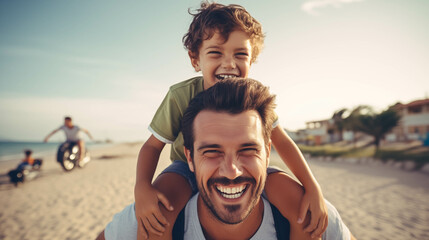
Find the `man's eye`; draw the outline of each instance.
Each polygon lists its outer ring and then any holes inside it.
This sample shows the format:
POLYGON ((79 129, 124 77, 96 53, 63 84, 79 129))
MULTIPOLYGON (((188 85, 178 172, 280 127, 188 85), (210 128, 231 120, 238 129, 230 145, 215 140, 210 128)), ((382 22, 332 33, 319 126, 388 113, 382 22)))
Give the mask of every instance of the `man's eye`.
POLYGON ((245 155, 252 155, 257 154, 258 150, 259 149, 253 148, 244 148, 246 149, 242 149, 240 152, 245 155))
POLYGON ((204 152, 203 155, 208 158, 216 158, 221 156, 223 154, 219 151, 215 150, 208 150, 204 152))

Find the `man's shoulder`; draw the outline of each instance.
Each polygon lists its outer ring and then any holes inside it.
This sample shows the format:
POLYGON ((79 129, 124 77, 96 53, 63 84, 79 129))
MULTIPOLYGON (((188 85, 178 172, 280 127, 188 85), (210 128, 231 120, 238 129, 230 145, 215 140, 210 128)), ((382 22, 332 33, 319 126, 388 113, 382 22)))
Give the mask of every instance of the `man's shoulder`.
POLYGON ((325 203, 328 211, 328 226, 323 235, 322 239, 325 240, 331 240, 329 239, 338 240, 343 239, 347 240, 350 239, 350 231, 346 225, 344 223, 338 211, 330 202, 325 199, 325 203))
POLYGON ((197 204, 199 193, 197 193, 189 200, 185 207, 180 213, 177 219, 173 228, 173 240, 192 239, 205 239, 203 231, 201 225, 199 221, 198 210, 198 204, 197 204))
POLYGON ((263 238, 268 239, 276 237, 278 239, 289 239, 290 231, 290 224, 288 219, 284 217, 276 207, 263 197, 261 197, 264 203, 264 212, 263 221, 257 234, 261 236, 266 236, 263 238))

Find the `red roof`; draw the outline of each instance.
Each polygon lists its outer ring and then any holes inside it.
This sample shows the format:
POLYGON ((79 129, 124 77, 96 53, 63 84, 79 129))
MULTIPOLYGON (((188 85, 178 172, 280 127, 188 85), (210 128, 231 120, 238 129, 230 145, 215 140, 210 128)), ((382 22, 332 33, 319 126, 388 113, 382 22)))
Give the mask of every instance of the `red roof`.
POLYGON ((427 99, 425 99, 413 101, 407 104, 403 105, 405 107, 411 107, 416 106, 429 104, 429 98, 427 99))

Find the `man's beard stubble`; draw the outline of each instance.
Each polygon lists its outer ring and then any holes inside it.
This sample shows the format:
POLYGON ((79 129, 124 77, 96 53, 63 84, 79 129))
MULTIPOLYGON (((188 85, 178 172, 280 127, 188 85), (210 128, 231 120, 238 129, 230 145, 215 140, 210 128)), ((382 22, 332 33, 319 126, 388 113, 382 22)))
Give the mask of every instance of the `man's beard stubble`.
POLYGON ((263 186, 264 181, 260 181, 259 185, 257 187, 255 178, 245 177, 237 177, 236 179, 232 180, 225 178, 210 178, 207 182, 208 193, 204 186, 202 182, 198 186, 200 194, 205 205, 210 211, 215 218, 223 223, 228 224, 237 224, 243 222, 250 214, 254 208, 262 192, 263 186), (219 194, 212 191, 217 191, 214 186, 217 183, 225 186, 235 184, 245 183, 247 187, 244 194, 247 194, 247 191, 251 191, 250 194, 250 202, 242 206, 237 204, 225 205, 222 206, 228 211, 228 215, 223 217, 221 215, 221 210, 216 208, 210 198, 208 194, 219 194), (244 211, 244 213, 239 213, 240 210, 244 211))

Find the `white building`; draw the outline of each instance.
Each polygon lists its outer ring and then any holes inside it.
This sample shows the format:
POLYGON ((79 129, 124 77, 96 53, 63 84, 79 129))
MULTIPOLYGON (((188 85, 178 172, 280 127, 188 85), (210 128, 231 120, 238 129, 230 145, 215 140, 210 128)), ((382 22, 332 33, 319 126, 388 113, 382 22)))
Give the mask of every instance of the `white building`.
POLYGON ((329 119, 324 119, 326 120, 322 120, 306 122, 306 129, 305 129, 308 141, 315 145, 319 145, 331 142, 331 136, 329 132, 330 129, 332 129, 333 120, 329 119))
POLYGON ((411 140, 424 139, 429 131, 429 99, 424 99, 411 102, 407 104, 396 104, 394 107, 398 112, 401 116, 400 124, 397 127, 396 126, 390 135, 386 136, 386 140, 391 141, 404 141, 411 140))

